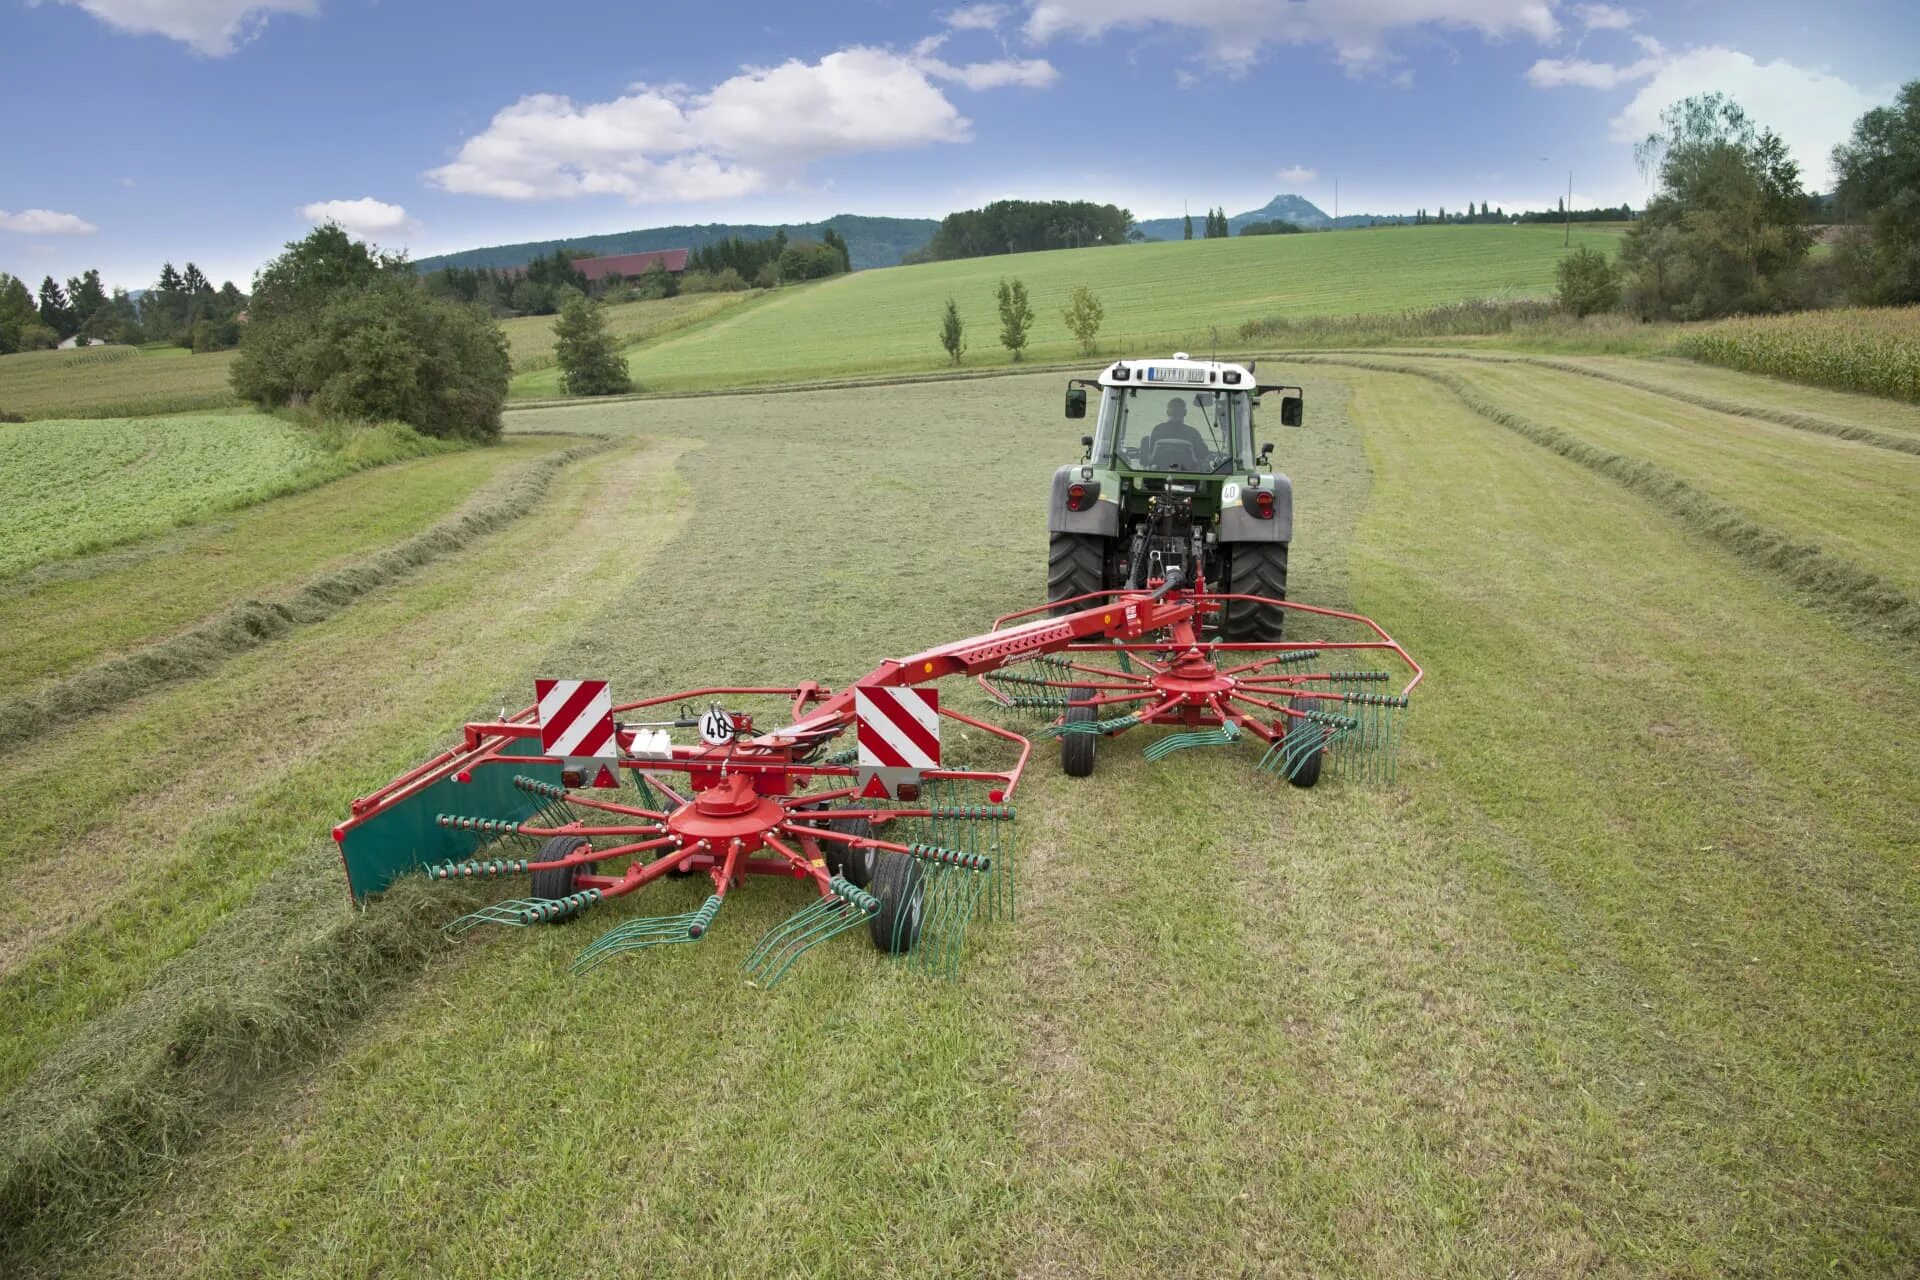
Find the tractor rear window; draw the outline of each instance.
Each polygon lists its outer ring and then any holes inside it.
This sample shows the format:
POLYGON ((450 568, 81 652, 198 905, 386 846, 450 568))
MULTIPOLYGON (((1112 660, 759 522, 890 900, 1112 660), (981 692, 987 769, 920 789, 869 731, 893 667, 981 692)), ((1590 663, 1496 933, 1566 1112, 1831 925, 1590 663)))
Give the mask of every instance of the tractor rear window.
POLYGON ((1205 474, 1246 469, 1253 463, 1245 393, 1198 390, 1173 391, 1166 387, 1109 388, 1103 398, 1096 442, 1096 456, 1135 470, 1196 474, 1205 474))

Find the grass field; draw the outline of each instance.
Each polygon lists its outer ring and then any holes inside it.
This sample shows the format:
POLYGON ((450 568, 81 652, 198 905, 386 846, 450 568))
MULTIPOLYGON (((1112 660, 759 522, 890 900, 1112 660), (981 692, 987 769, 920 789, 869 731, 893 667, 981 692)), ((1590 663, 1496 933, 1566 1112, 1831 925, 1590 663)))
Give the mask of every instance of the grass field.
MULTIPOLYGON (((747 292, 691 294, 672 298, 610 305, 604 313, 609 334, 623 346, 633 346, 695 324, 744 303, 758 294, 747 292)), ((554 316, 522 316, 501 320, 501 326, 508 338, 515 374, 554 368, 554 316)), ((558 393, 558 381, 554 381, 554 393, 558 393)))
MULTIPOLYGON (((1106 310, 1099 343, 1102 352, 1141 351, 1178 343, 1200 351, 1214 340, 1229 348, 1241 322, 1269 315, 1335 315, 1419 307, 1471 297, 1540 296, 1551 293, 1562 231, 1538 227, 1389 228, 1339 236, 1257 237, 1048 252, 876 270, 777 292, 767 299, 630 354, 634 379, 648 389, 669 390, 820 379, 834 376, 938 369, 947 362, 937 338, 944 300, 954 297, 966 324, 969 368, 1005 366, 1009 357, 999 345, 995 289, 1000 278, 1017 277, 1025 281, 1036 313, 1028 359, 1078 358, 1080 352, 1059 314, 1074 286, 1087 285, 1099 293, 1106 310)), ((554 377, 517 377, 513 394, 540 397, 558 392, 554 377)), ((1576 230, 1574 242, 1612 249, 1618 228, 1576 230)))
MULTIPOLYGON (((1911 590, 1912 455, 1662 393, 1699 389, 1667 363, 1596 362, 1637 387, 1548 366, 1420 357, 1287 367, 1308 388, 1309 428, 1280 440, 1298 489, 1293 594, 1378 616, 1428 667, 1398 788, 1277 786, 1233 748, 1145 763, 1133 738, 1103 749, 1092 780, 1062 778, 1045 743, 1022 790, 1022 919, 976 930, 963 980, 946 986, 891 969, 854 937, 820 950, 772 994, 740 983, 739 960, 800 899, 780 882, 749 884, 700 946, 657 950, 574 980, 564 962, 621 917, 689 908, 705 890, 676 881, 571 924, 435 946, 434 926, 472 898, 410 893, 349 913, 327 829, 349 799, 435 747, 463 717, 522 702, 534 672, 604 672, 624 697, 704 683, 842 679, 881 658, 966 634, 1042 593, 1044 476, 1073 451, 1054 376, 596 406, 515 415, 512 426, 618 435, 620 447, 562 473, 537 513, 330 619, 0 759, 15 818, 0 837, 1 1204, 21 1275, 653 1274, 1902 1275, 1920 1248, 1920 907, 1915 646, 1803 589, 1794 569, 1680 500, 1690 494, 1911 590), (97 1135, 167 1146, 160 1164, 101 1156, 97 1135), (142 763, 102 787, 88 765, 132 744, 142 763), (1688 488, 1649 487, 1600 456, 1629 456, 1688 488), (965 500, 929 502, 924 476, 965 476, 965 500)), ((1707 389, 1723 406, 1776 406, 1779 383, 1716 370, 1707 389)), ((314 535, 285 553, 318 564, 344 518, 319 503, 337 484, 300 499, 314 535)), ((1879 401, 1874 431, 1920 433, 1920 411, 1879 401)), ((1839 421, 1852 399, 1816 392, 1799 409, 1839 421)))
POLYGON ((234 352, 195 355, 179 347, 155 348, 110 347, 79 350, 18 353, 0 357, 0 410, 30 418, 113 418, 189 412, 227 407, 236 403, 228 381, 234 352))

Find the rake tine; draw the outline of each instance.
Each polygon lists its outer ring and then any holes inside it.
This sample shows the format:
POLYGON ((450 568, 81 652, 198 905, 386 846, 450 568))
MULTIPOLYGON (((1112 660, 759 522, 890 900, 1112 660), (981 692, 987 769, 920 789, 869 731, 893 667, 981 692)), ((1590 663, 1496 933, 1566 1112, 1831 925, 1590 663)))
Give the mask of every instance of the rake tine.
POLYGON ((558 899, 511 899, 484 907, 444 925, 444 932, 460 937, 483 923, 522 928, 544 923, 556 923, 580 914, 603 899, 599 889, 586 889, 558 899))
POLYGON ((723 903, 722 896, 714 893, 695 911, 674 915, 634 919, 617 926, 591 943, 576 956, 570 967, 574 974, 585 974, 619 954, 654 946, 698 942, 707 934, 723 903))
POLYGON ((802 955, 829 939, 867 922, 881 907, 878 899, 837 875, 829 881, 833 894, 815 900, 766 933, 742 966, 752 984, 771 990, 802 955))

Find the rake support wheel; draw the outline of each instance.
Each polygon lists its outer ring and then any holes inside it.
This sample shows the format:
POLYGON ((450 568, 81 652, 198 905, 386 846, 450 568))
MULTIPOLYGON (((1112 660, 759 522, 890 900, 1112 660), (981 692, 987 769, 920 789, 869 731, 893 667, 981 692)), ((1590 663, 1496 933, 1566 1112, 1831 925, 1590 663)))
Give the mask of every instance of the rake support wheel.
MULTIPOLYGON (((569 896, 574 890, 575 877, 580 867, 570 867, 533 871, 531 878, 531 896, 536 899, 557 900, 569 896)), ((538 861, 556 861, 571 855, 588 845, 588 839, 578 836, 560 836, 549 839, 541 846, 538 861)))
MULTIPOLYGON (((824 855, 831 869, 836 870, 851 883, 862 888, 868 888, 872 884, 878 852, 870 846, 858 847, 846 845, 835 841, 822 841, 824 855)), ((872 836, 872 821, 868 817, 832 819, 827 823, 829 829, 850 836, 865 839, 872 836)))
MULTIPOLYGON (((1088 777, 1094 772, 1098 734, 1067 732, 1061 735, 1062 769, 1069 777, 1088 777)), ((1094 694, 1092 689, 1077 687, 1071 691, 1064 719, 1066 725, 1090 723, 1097 719, 1097 708, 1090 704, 1094 694)))
POLYGON ((869 890, 880 903, 880 909, 870 920, 870 930, 875 946, 885 954, 898 955, 911 951, 918 942, 921 929, 925 887, 923 870, 917 859, 898 852, 884 851, 878 855, 869 890))

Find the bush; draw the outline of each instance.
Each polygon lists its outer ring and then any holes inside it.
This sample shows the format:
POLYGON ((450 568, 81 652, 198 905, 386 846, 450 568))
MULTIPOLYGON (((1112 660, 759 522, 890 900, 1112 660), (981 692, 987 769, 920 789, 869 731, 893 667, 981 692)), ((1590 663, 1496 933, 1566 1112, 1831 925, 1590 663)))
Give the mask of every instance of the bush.
POLYGON ((680 279, 680 291, 686 294, 743 291, 749 288, 748 283, 735 268, 727 267, 715 272, 688 271, 680 279))
POLYGON ((556 343, 555 355, 562 372, 562 383, 568 394, 584 396, 618 394, 632 390, 628 362, 619 354, 605 327, 603 306, 576 295, 562 312, 555 326, 556 343))
POLYGON ((818 279, 841 273, 844 268, 844 260, 840 252, 830 245, 803 241, 790 245, 779 256, 779 271, 782 281, 796 281, 818 279))
POLYGON ((1556 296, 1561 306, 1579 319, 1599 311, 1611 310, 1618 304, 1620 293, 1618 274, 1605 252, 1589 247, 1583 247, 1560 259, 1556 269, 1558 284, 1556 296))
POLYGON ((244 327, 231 379, 236 395, 267 407, 307 404, 322 413, 361 422, 400 421, 429 436, 488 440, 498 436, 510 369, 506 337, 483 310, 429 296, 403 260, 376 256, 349 241, 334 227, 322 227, 270 264, 261 274, 250 323, 244 327))
POLYGON ((1291 222, 1276 219, 1272 220, 1250 223, 1243 226, 1238 234, 1244 236, 1287 234, 1303 234, 1303 228, 1291 222))

